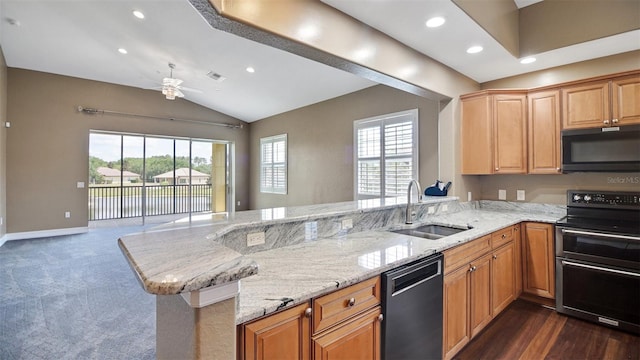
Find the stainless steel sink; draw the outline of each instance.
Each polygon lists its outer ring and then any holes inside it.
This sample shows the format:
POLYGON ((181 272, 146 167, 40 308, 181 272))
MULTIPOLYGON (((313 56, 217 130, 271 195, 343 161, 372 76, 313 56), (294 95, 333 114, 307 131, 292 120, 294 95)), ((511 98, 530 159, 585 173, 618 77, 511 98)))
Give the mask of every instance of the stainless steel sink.
POLYGON ((446 236, 452 235, 470 229, 468 228, 462 228, 445 226, 441 225, 429 224, 410 229, 403 229, 391 230, 391 232, 400 234, 434 240, 440 239, 446 236))

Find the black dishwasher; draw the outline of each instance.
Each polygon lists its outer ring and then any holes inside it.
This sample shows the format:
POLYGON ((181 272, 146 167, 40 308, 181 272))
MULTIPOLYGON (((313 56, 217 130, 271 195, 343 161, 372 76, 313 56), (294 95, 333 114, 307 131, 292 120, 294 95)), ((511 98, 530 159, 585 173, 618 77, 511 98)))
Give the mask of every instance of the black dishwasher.
POLYGON ((438 359, 442 358, 443 326, 443 254, 438 254, 400 267, 382 274, 383 302, 384 320, 382 324, 382 360, 389 360, 438 359))

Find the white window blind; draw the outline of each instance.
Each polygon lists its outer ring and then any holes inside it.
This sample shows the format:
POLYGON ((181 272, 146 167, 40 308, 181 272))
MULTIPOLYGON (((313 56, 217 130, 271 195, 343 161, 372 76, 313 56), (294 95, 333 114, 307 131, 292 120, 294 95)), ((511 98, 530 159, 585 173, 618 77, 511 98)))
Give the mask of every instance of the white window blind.
POLYGON ((287 194, 287 135, 284 134, 265 138, 261 138, 260 142, 261 150, 261 171, 260 190, 264 193, 270 193, 287 194))
POLYGON ((405 111, 361 120, 354 122, 355 164, 354 186, 355 192, 355 200, 376 197, 398 196, 406 194, 406 189, 410 180, 416 178, 418 173, 418 139, 417 135, 418 125, 418 109, 405 111))

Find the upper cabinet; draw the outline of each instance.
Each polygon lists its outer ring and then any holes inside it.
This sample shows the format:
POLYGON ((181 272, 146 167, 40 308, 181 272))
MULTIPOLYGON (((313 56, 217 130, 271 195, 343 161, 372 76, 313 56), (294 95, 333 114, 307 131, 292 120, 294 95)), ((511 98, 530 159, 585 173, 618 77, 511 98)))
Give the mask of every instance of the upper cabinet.
POLYGON ((640 123, 640 75, 631 75, 568 86, 562 88, 563 128, 568 129, 605 127, 640 123))
POLYGON ((486 91, 462 97, 462 131, 461 135, 462 149, 462 174, 511 174, 526 173, 527 169, 526 156, 527 137, 526 124, 526 93, 522 91, 486 91))
POLYGON ((547 91, 536 91, 528 93, 528 173, 535 174, 557 174, 561 173, 561 144, 560 137, 561 129, 560 106, 560 92, 557 90, 549 90, 547 91))

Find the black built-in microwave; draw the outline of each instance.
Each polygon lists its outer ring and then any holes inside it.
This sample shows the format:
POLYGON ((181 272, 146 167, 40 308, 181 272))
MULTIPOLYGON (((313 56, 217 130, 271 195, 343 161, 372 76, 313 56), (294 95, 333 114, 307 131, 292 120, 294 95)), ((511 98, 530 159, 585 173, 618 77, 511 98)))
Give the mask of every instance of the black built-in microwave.
POLYGON ((640 125, 627 125, 625 126, 600 128, 567 130, 562 130, 562 168, 564 173, 573 172, 640 172, 640 125))

